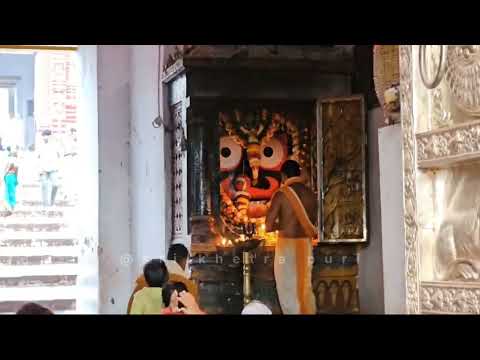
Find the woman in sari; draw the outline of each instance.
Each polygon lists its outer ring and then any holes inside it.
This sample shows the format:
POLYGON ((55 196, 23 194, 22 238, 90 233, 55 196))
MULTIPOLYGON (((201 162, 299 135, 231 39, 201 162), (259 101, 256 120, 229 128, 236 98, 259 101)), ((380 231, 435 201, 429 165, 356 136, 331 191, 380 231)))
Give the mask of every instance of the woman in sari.
POLYGON ((5 189, 5 200, 8 206, 9 211, 13 212, 15 207, 17 203, 16 195, 16 191, 18 184, 18 168, 13 161, 9 161, 7 165, 4 177, 5 189))

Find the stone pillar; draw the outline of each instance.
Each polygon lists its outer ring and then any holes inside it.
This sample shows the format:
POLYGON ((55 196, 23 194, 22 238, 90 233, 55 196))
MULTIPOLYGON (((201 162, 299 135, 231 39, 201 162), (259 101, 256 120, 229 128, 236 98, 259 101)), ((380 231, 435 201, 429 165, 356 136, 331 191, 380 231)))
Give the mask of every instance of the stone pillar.
POLYGON ((208 145, 207 140, 208 129, 204 117, 200 116, 192 116, 188 123, 188 189, 189 211, 191 217, 205 216, 211 214, 210 193, 210 179, 208 179, 208 160, 207 149, 208 145))
POLYGON ((383 279, 385 314, 406 314, 405 248, 404 233, 403 184, 402 149, 402 133, 401 124, 393 125, 379 130, 378 140, 379 146, 380 173, 382 238, 383 279))
POLYGON ((192 238, 192 243, 207 243, 210 239, 210 233, 208 219, 211 214, 211 180, 209 174, 209 158, 208 153, 211 148, 209 141, 211 136, 205 116, 190 112, 188 126, 188 211, 190 222, 190 227, 192 238))

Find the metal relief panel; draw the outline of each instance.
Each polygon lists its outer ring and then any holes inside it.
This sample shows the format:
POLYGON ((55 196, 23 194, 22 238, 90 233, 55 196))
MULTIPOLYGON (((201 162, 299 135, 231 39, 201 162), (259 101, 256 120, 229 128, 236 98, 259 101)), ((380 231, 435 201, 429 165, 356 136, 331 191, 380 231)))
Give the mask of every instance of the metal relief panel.
POLYGON ((366 200, 365 151, 366 143, 364 100, 362 96, 352 96, 354 97, 328 99, 320 102, 318 108, 318 131, 320 144, 318 146, 318 156, 322 164, 322 174, 318 176, 321 199, 321 218, 320 222, 322 235, 320 241, 331 243, 354 243, 367 242, 366 200))
POLYGON ((466 124, 422 133, 416 135, 417 145, 417 159, 419 167, 424 168, 430 168, 447 167, 453 164, 470 160, 476 160, 480 159, 480 143, 478 140, 480 137, 480 120, 466 124))
POLYGON ((478 314, 480 309, 480 197, 477 190, 480 173, 479 117, 480 113, 480 45, 422 45, 418 46, 402 46, 400 54, 401 71, 402 123, 404 138, 404 179, 407 293, 407 308, 409 313, 478 314))
POLYGON ((422 45, 415 47, 413 74, 412 78, 415 90, 415 119, 417 131, 418 161, 420 167, 425 168, 447 167, 465 160, 480 159, 480 148, 477 139, 480 134, 480 45, 422 45), (436 74, 434 78, 430 80, 431 73, 436 74))
POLYGON ((406 283, 407 294, 406 305, 408 313, 413 314, 420 312, 419 301, 419 275, 417 231, 417 210, 416 189, 415 156, 415 128, 413 112, 412 51, 412 45, 400 45, 400 76, 401 116, 403 137, 404 185, 404 208, 406 259, 406 283))
POLYGON ((310 163, 311 179, 310 179, 312 191, 316 194, 318 194, 318 179, 319 173, 317 163, 318 165, 318 150, 317 131, 317 127, 315 123, 313 123, 310 130, 310 142, 311 146, 310 155, 310 163))

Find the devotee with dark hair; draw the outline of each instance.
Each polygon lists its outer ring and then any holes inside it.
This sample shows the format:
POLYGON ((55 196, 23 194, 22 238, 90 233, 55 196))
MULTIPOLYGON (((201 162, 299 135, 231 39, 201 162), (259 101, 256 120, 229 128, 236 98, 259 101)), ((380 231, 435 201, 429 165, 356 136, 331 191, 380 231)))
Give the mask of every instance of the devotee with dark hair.
POLYGON ((189 292, 185 284, 181 282, 174 282, 172 283, 167 283, 162 290, 162 297, 165 308, 161 311, 163 315, 184 315, 180 308, 184 307, 184 305, 178 302, 178 296, 182 291, 189 292))
MULTIPOLYGON (((183 244, 172 244, 169 249, 167 257, 169 259, 164 263, 167 267, 169 275, 169 280, 172 282, 182 282, 187 286, 188 292, 192 294, 194 298, 198 298, 198 289, 195 283, 189 279, 186 270, 189 254, 188 250, 183 244)), ((144 276, 142 275, 136 279, 135 287, 129 301, 127 309, 127 313, 130 315, 134 296, 140 290, 147 286, 144 276)))
POLYGON ((166 265, 170 274, 175 274, 189 278, 186 271, 189 255, 189 251, 183 244, 177 243, 178 244, 173 244, 169 247, 167 258, 166 265))
POLYGON ((18 310, 16 314, 19 315, 51 315, 55 314, 52 311, 45 307, 35 303, 29 303, 25 304, 18 310))
POLYGON ((292 160, 287 160, 281 170, 285 178, 284 184, 274 195, 266 219, 266 232, 278 231, 278 238, 275 251, 274 272, 279 300, 283 314, 316 314, 315 300, 312 288, 311 277, 313 263, 312 242, 319 234, 315 225, 317 214, 317 200, 313 191, 304 184, 305 179, 301 175, 301 169, 298 163, 292 160))
POLYGON ((163 315, 206 315, 206 313, 200 309, 198 304, 193 295, 189 293, 187 287, 184 283, 180 282, 173 282, 167 284, 164 286, 162 296, 165 307, 162 312, 163 315))
POLYGON ((162 296, 162 287, 166 284, 169 279, 169 274, 166 265, 162 260, 154 259, 145 264, 143 272, 145 281, 147 286, 135 293, 133 299, 130 314, 161 314, 164 307, 162 296))

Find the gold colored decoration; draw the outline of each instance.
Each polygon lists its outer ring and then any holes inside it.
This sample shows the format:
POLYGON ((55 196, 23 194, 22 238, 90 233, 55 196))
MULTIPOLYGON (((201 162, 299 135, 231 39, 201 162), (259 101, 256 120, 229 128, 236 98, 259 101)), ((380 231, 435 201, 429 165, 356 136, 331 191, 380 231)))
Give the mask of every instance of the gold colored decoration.
POLYGON ((355 313, 359 312, 358 303, 358 292, 356 288, 356 277, 344 276, 334 277, 324 277, 322 276, 320 281, 314 283, 314 291, 316 298, 318 313, 355 313), (315 283, 317 284, 315 288, 315 283))
POLYGON ((374 80, 376 93, 378 98, 387 118, 391 117, 396 118, 395 114, 399 113, 400 107, 399 86, 400 82, 399 51, 399 45, 376 45, 374 49, 374 80))
POLYGON ((246 305, 251 302, 252 298, 251 283, 251 268, 250 253, 249 251, 245 251, 244 253, 243 251, 243 287, 244 305, 246 305))
POLYGON ((338 283, 335 281, 334 280, 330 286, 330 288, 332 299, 332 304, 334 307, 337 306, 337 297, 339 286, 338 288, 338 283))
POLYGON ((324 246, 316 249, 316 264, 312 276, 312 284, 317 303, 317 309, 319 313, 355 313, 359 311, 358 304, 358 298, 357 279, 358 275, 357 250, 356 246, 344 246, 333 245, 329 246, 324 246))
POLYGON ((343 293, 344 304, 348 304, 349 303, 351 291, 350 284, 348 281, 344 281, 342 285, 342 289, 343 293))
POLYGON ((365 147, 366 143, 365 126, 365 111, 363 97, 351 97, 349 98, 339 98, 322 101, 319 111, 319 128, 320 138, 323 142, 319 149, 320 153, 319 157, 323 164, 323 175, 319 186, 322 196, 321 204, 322 224, 322 233, 321 242, 339 243, 344 242, 367 242, 366 216, 365 147))
POLYGON ((325 282, 323 281, 321 281, 318 288, 318 296, 317 294, 318 299, 318 303, 319 307, 320 308, 324 307, 326 298, 327 286, 325 282))

